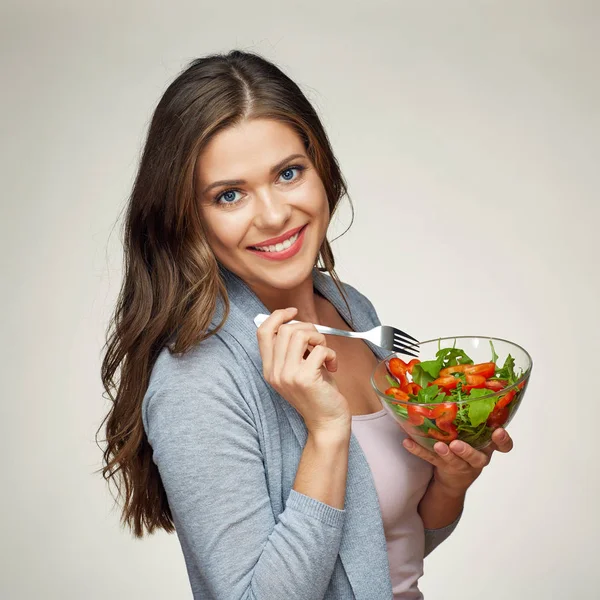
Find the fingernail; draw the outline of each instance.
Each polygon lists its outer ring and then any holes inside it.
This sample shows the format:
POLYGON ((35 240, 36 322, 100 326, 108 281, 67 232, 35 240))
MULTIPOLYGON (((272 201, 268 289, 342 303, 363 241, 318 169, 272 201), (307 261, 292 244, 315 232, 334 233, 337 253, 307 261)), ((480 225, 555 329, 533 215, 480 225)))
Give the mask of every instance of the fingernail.
POLYGON ((466 445, 462 442, 459 441, 454 444, 454 448, 455 452, 460 453, 460 454, 464 453, 466 449, 466 445))
POLYGON ((507 434, 505 430, 501 430, 497 436, 499 440, 500 441, 504 441, 508 438, 507 434))
POLYGON ((405 448, 408 449, 412 449, 415 447, 415 443, 413 440, 407 439, 403 442, 405 448))
POLYGON ((449 450, 448 446, 445 443, 435 444, 434 448, 439 455, 444 456, 448 454, 449 450))

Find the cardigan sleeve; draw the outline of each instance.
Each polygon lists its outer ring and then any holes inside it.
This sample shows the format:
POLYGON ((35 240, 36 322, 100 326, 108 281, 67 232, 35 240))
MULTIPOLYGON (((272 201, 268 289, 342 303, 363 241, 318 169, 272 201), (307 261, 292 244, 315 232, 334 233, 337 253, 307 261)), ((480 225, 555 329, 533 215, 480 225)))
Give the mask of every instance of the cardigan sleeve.
POLYGON ((203 579, 203 588, 211 591, 206 600, 270 600, 275 597, 293 600, 310 600, 323 598, 331 578, 339 551, 345 512, 292 490, 281 514, 273 515, 256 424, 247 401, 248 387, 243 385, 250 367, 215 336, 200 344, 192 359, 177 363, 178 358, 164 356, 159 376, 152 379, 143 403, 143 423, 162 481, 187 563, 193 563, 203 579))

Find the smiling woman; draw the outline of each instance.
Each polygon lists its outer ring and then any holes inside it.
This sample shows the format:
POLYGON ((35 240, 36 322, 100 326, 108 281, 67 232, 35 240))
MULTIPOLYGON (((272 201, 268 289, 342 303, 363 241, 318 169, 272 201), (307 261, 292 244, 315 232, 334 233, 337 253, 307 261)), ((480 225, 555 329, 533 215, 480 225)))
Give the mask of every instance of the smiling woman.
POLYGON ((407 452, 404 434, 384 412, 368 380, 383 352, 379 348, 348 338, 327 339, 313 327, 317 323, 343 329, 368 329, 380 323, 368 298, 337 278, 326 230, 347 188, 320 120, 298 86, 270 62, 252 53, 234 52, 197 59, 168 86, 153 115, 125 221, 125 279, 111 325, 101 377, 112 404, 106 423, 103 477, 116 483, 123 503, 122 520, 139 537, 158 529, 178 532, 194 597, 218 600, 421 599, 418 587, 424 556, 449 535, 458 521, 466 488, 479 472, 448 451, 447 468, 407 452), (439 483, 450 469, 458 469, 460 486, 439 483), (257 330, 253 318, 267 311, 272 313, 257 330))
POLYGON ((246 281, 257 292, 275 289, 290 289, 308 279, 314 266, 314 261, 325 238, 329 219, 327 192, 320 176, 308 156, 302 140, 291 126, 276 120, 259 118, 244 121, 219 133, 210 141, 198 157, 197 170, 198 189, 203 190, 200 200, 200 214, 206 230, 207 239, 218 261, 246 281))

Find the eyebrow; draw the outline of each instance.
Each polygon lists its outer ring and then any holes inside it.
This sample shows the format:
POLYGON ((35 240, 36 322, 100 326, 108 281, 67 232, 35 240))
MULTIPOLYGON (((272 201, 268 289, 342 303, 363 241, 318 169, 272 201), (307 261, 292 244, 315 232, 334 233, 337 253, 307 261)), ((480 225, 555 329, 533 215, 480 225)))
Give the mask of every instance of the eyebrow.
MULTIPOLYGON (((224 186, 233 186, 242 185, 248 182, 242 179, 236 179, 234 180, 220 180, 212 183, 205 188, 202 193, 204 194, 208 193, 212 189, 224 186)), ((305 154, 292 154, 279 162, 270 169, 270 174, 273 175, 280 171, 286 164, 295 159, 300 158, 306 158, 305 154)))

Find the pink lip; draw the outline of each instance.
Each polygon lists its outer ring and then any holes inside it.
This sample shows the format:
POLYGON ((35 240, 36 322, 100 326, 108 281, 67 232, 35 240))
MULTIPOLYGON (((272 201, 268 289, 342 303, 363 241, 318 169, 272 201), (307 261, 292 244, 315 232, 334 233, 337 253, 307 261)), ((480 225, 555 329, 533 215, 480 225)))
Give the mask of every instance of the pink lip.
MULTIPOLYGON (((273 260, 275 261, 288 259, 295 255, 301 250, 305 236, 306 226, 300 228, 301 232, 296 241, 288 248, 278 252, 259 251, 252 248, 248 248, 249 251, 267 260, 273 260)), ((297 229, 290 235, 293 235, 299 230, 297 229)), ((288 237, 283 237, 284 241, 288 237)))
POLYGON ((252 245, 254 247, 259 247, 266 246, 275 245, 288 239, 302 229, 304 225, 291 230, 281 235, 264 241, 259 244, 252 245))

